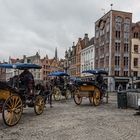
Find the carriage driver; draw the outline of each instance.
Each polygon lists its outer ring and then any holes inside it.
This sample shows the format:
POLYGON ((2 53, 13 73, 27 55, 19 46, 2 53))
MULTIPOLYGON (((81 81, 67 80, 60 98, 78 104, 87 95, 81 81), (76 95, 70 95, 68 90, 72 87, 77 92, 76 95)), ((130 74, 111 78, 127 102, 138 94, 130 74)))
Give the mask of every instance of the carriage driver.
POLYGON ((34 94, 33 91, 35 85, 34 80, 34 78, 32 74, 28 69, 24 69, 24 71, 20 74, 19 78, 20 77, 21 82, 21 86, 27 89, 27 92, 30 94, 28 95, 33 95, 34 94))
POLYGON ((100 74, 98 74, 96 78, 97 84, 100 86, 102 86, 104 82, 103 76, 100 74))

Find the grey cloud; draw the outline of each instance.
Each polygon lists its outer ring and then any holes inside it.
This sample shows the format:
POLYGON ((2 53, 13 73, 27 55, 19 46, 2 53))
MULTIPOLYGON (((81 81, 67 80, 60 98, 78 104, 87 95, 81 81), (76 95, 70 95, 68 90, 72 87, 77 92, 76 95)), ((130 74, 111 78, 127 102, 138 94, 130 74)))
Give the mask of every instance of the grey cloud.
POLYGON ((85 33, 88 33, 90 37, 94 36, 94 23, 97 19, 103 15, 103 11, 100 9, 104 8, 106 12, 110 9, 110 4, 112 3, 114 4, 113 9, 120 10, 125 10, 129 12, 133 12, 133 18, 135 22, 140 19, 139 14, 139 8, 138 6, 139 0, 122 0, 124 1, 116 0, 97 0, 99 1, 91 0, 84 0, 86 1, 78 0, 11 0, 0 0, 0 51, 0 60, 7 59, 9 56, 14 57, 21 57, 25 54, 31 56, 29 55, 34 55, 38 50, 43 58, 47 53, 50 58, 54 57, 54 53, 56 46, 58 49, 58 57, 64 57, 64 53, 66 49, 67 49, 71 46, 73 41, 77 41, 79 37, 83 37, 85 33))

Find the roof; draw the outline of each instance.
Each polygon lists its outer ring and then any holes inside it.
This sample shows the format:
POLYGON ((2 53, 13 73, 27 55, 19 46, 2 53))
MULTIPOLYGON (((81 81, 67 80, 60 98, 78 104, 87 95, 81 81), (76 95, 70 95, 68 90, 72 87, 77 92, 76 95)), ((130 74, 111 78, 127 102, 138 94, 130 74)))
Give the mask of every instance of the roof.
POLYGON ((94 44, 94 39, 96 38, 92 37, 89 41, 87 45, 88 46, 90 46, 94 44))

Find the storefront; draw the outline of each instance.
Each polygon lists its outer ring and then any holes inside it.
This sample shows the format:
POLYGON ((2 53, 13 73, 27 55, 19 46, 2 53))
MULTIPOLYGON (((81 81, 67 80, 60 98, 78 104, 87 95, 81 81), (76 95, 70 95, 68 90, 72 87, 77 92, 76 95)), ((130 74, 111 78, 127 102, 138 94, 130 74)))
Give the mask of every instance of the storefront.
POLYGON ((126 90, 127 88, 128 82, 129 84, 130 78, 128 77, 108 77, 108 90, 111 91, 117 91, 119 86, 121 86, 122 90, 126 90))
POLYGON ((121 86, 122 88, 122 90, 126 90, 127 88, 127 86, 129 82, 130 78, 126 77, 115 77, 115 90, 118 90, 118 87, 121 86))

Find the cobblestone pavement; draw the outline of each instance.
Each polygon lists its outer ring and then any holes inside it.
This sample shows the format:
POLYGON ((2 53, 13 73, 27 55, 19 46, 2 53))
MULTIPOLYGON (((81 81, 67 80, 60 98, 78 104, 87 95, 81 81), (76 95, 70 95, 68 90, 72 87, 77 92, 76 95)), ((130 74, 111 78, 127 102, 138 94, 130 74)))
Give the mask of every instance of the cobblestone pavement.
POLYGON ((7 127, 3 125, 2 117, 0 117, 0 140, 140 140, 140 116, 135 116, 134 113, 137 112, 133 109, 118 109, 116 102, 116 97, 114 94, 110 96, 108 105, 104 103, 97 107, 90 105, 88 99, 84 99, 80 106, 75 105, 74 100, 62 100, 59 102, 54 102, 53 108, 47 107, 42 115, 38 116, 35 115, 33 109, 31 108, 24 109, 24 112, 20 121, 16 126, 12 127, 7 127))

